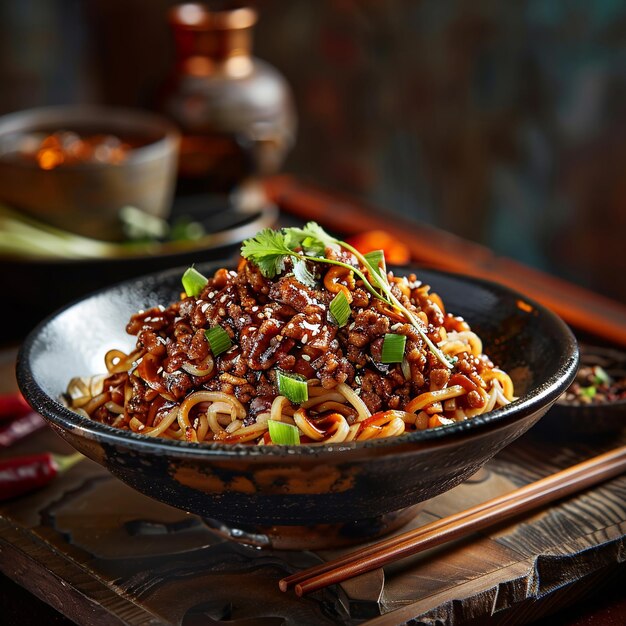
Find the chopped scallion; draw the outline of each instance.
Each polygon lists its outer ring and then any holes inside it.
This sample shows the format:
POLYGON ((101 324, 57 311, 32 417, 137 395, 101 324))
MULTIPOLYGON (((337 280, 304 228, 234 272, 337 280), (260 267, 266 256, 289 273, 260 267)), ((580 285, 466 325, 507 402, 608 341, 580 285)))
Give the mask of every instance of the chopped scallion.
POLYGON ((378 272, 380 276, 383 280, 387 281, 387 277, 386 262, 383 250, 373 250, 363 255, 370 265, 378 272))
POLYGON ((230 349, 232 345, 231 337, 227 333, 221 326, 218 325, 206 330, 205 335, 210 345, 211 350, 214 356, 216 357, 230 349))
POLYGON ((401 363, 403 360, 406 341, 406 336, 398 334, 385 334, 383 342, 381 361, 383 363, 401 363))
POLYGON ((593 370, 594 376, 593 382, 596 385, 610 384, 611 380, 607 373, 602 367, 598 366, 594 366, 593 370))
POLYGON ((592 386, 587 386, 589 387, 582 387, 580 390, 580 394, 587 397, 591 398, 595 397, 595 396, 597 392, 596 387, 592 386))
POLYGON ((308 400, 308 388, 306 380, 302 377, 296 374, 288 373, 278 370, 277 376, 279 393, 292 402, 298 404, 308 400))
POLYGON ((274 444, 285 445, 300 445, 300 437, 298 428, 296 426, 274 420, 268 420, 268 425, 270 437, 274 444))
POLYGON ((182 284, 188 297, 197 297, 208 282, 207 278, 199 272, 192 266, 185 271, 182 277, 182 284))
POLYGON ((351 309, 345 294, 343 291, 339 291, 335 296, 329 305, 330 313, 339 327, 341 327, 345 325, 350 317, 351 313, 351 309))

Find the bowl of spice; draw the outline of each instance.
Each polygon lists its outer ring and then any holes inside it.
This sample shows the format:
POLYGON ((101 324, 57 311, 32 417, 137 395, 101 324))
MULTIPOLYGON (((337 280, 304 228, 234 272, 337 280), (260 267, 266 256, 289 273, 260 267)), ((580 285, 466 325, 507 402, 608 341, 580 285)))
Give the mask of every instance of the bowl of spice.
POLYGON ((616 432, 626 427, 626 352, 615 348, 580 343, 580 364, 575 379, 553 406, 538 426, 538 430, 547 430, 559 436, 590 436, 616 432))
POLYGON ((150 218, 163 219, 169 216, 176 182, 176 172, 180 138, 178 129, 163 117, 144 110, 105 106, 56 106, 21 111, 0 117, 0 203, 51 226, 97 240, 118 241, 125 237, 125 214, 130 206, 150 218))

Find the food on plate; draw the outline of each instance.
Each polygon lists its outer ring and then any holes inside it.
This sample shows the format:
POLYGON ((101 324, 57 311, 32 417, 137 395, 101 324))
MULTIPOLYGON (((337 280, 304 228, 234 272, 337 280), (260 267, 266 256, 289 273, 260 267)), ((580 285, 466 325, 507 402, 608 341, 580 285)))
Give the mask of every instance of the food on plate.
POLYGON ((597 355, 591 354, 587 355, 583 354, 582 361, 574 381, 566 391, 558 400, 558 404, 586 406, 607 404, 626 400, 626 366, 608 363, 602 364, 597 355))
POLYGON ((111 349, 105 356, 106 373, 86 378, 79 376, 70 381, 64 398, 69 408, 105 424, 142 434, 199 443, 298 444, 350 442, 401 435, 408 432, 449 425, 501 407, 515 399, 512 379, 484 353, 481 339, 464 319, 446 310, 443 300, 414 274, 399 277, 387 270, 383 251, 362 252, 330 235, 312 221, 301 228, 265 229, 243 243, 237 269, 221 268, 207 277, 192 266, 183 273, 180 299, 133 314, 125 330, 138 339, 131 353, 111 349))

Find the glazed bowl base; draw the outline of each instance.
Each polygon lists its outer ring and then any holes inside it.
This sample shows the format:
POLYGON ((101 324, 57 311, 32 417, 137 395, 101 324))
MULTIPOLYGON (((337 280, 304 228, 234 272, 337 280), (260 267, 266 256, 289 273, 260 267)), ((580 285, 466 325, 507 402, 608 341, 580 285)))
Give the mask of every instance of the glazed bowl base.
POLYGON ((404 509, 369 518, 347 522, 304 525, 233 525, 209 518, 203 518, 204 523, 215 533, 224 538, 247 545, 259 548, 285 550, 316 550, 337 549, 362 544, 398 530, 412 521, 422 508, 425 503, 420 503, 404 509))

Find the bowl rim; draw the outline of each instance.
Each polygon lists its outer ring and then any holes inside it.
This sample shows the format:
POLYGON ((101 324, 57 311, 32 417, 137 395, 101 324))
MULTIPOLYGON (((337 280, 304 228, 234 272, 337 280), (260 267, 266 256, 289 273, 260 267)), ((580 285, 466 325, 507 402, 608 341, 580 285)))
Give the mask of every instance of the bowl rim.
MULTIPOLYGON (((166 117, 146 109, 110 105, 88 104, 74 104, 70 105, 54 105, 25 109, 5 114, 0 117, 0 137, 21 132, 28 132, 32 127, 47 126, 70 126, 74 124, 94 124, 101 127, 111 126, 110 132, 114 134, 117 128, 136 129, 139 135, 149 131, 157 138, 146 144, 130 150, 126 159, 116 167, 132 165, 161 158, 166 154, 177 150, 182 136, 179 128, 166 117)), ((87 170, 97 171, 110 169, 111 163, 83 162, 68 167, 51 170, 42 170, 36 163, 25 160, 3 160, 3 166, 32 170, 48 174, 53 171, 58 173, 87 170)))
POLYGON ((144 262, 152 258, 166 259, 170 258, 176 261, 178 257, 201 253, 205 251, 217 251, 223 254, 225 250, 237 245, 246 238, 254 235, 261 229, 272 226, 277 220, 279 211, 278 206, 269 201, 257 209, 251 210, 248 214, 241 210, 242 219, 240 223, 222 230, 209 231, 199 239, 176 242, 154 242, 126 249, 124 243, 111 242, 111 246, 118 246, 117 253, 109 256, 68 258, 48 257, 0 257, 2 261, 15 265, 44 268, 51 265, 62 269, 74 267, 78 264, 96 267, 103 263, 112 264, 121 264, 136 261, 144 262))
MULTIPOLYGON (((16 375, 19 389, 34 409, 55 426, 63 431, 79 432, 88 439, 154 454, 173 452, 180 458, 204 459, 244 458, 289 459, 353 453, 365 451, 382 454, 412 451, 421 447, 448 443, 455 439, 479 434, 491 428, 504 428, 512 422, 521 421, 547 405, 551 406, 575 378, 579 362, 578 343, 572 330, 557 314, 518 291, 500 283, 472 275, 435 269, 414 264, 403 266, 390 266, 388 270, 428 274, 427 278, 440 276, 477 285, 505 294, 516 300, 521 299, 551 323, 564 345, 553 374, 539 386, 527 392, 506 406, 455 424, 412 432, 401 436, 343 443, 261 446, 245 444, 197 443, 158 438, 114 428, 75 413, 45 392, 34 378, 28 364, 33 350, 48 326, 67 310, 87 300, 117 289, 123 289, 137 282, 149 280, 171 280, 182 275, 187 266, 176 267, 139 276, 94 291, 70 302, 45 318, 28 334, 19 347, 16 363, 16 375)), ((223 261, 219 260, 200 263, 195 268, 205 272, 225 266, 223 261)))

